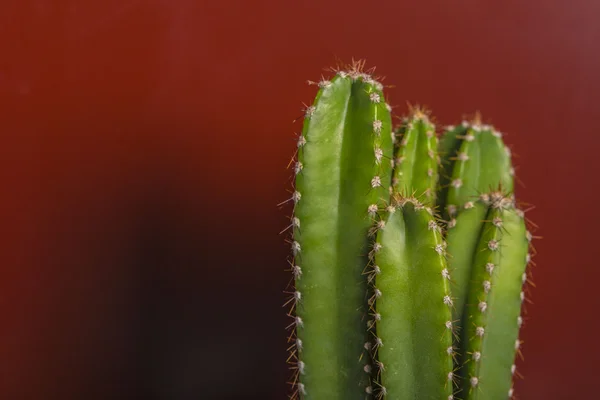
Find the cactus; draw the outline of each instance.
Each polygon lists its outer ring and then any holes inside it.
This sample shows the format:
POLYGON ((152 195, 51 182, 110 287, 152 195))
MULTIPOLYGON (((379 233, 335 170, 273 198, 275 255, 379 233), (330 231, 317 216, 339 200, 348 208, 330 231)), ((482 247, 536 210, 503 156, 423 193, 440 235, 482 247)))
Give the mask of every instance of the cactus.
POLYGON ((381 398, 387 396, 391 399, 444 399, 452 395, 453 359, 455 352, 452 342, 452 325, 450 284, 441 229, 433 215, 432 209, 425 206, 415 199, 395 196, 384 224, 378 234, 374 249, 376 253, 373 268, 376 274, 374 299, 376 304, 375 312, 376 330, 374 346, 377 358, 378 378, 375 385, 381 398))
POLYGON ((519 351, 519 331, 530 240, 523 212, 515 206, 510 152, 494 127, 481 124, 479 115, 471 122, 448 128, 439 143, 428 114, 416 107, 392 133, 390 110, 384 99, 383 86, 364 69, 364 62, 355 62, 344 69, 336 69, 334 78, 318 82, 319 90, 313 104, 306 109, 294 165, 295 187, 289 202, 293 205, 290 269, 295 283, 288 300, 290 354, 288 361, 293 369, 291 398, 304 400, 403 399, 438 399, 491 400, 511 398, 515 356, 519 351), (438 212, 448 221, 445 225, 438 212))
POLYGON ((363 71, 361 63, 356 63, 347 71, 339 71, 331 81, 321 81, 319 92, 313 105, 307 108, 303 131, 298 142, 298 160, 295 165, 296 179, 295 183, 292 251, 294 255, 295 290, 291 299, 294 303, 293 326, 295 337, 294 357, 298 374, 293 381, 297 395, 307 399, 362 399, 369 380, 363 369, 368 361, 363 355, 367 335, 365 317, 368 311, 366 300, 367 283, 363 273, 367 264, 371 217, 382 202, 388 200, 391 181, 392 142, 390 113, 383 97, 381 84, 363 71))
POLYGON ((447 126, 445 132, 439 142, 438 152, 441 158, 441 163, 439 171, 439 193, 437 199, 437 206, 439 211, 443 213, 444 217, 448 217, 446 202, 448 195, 448 191, 451 186, 453 168, 459 152, 462 139, 467 132, 468 122, 464 121, 462 124, 455 126, 447 126))
POLYGON ((460 325, 460 336, 456 337, 454 344, 461 356, 455 365, 460 377, 457 396, 463 399, 487 399, 506 398, 512 396, 510 372, 514 361, 514 345, 518 338, 517 320, 522 305, 519 300, 520 284, 516 295, 512 286, 495 283, 510 280, 520 283, 526 266, 525 257, 527 249, 524 238, 524 221, 521 211, 515 208, 512 194, 514 169, 511 164, 511 153, 502 141, 502 135, 491 126, 482 124, 478 115, 471 124, 464 122, 458 127, 450 127, 442 139, 440 147, 444 153, 443 157, 442 170, 445 177, 441 189, 445 215, 449 217, 447 236, 450 269, 454 283, 452 290, 455 301, 453 319, 460 325), (524 249, 525 253, 521 259, 510 256, 524 249), (504 303, 485 299, 510 298, 504 303), (490 254, 495 260, 481 261, 485 256, 490 254), (500 258, 505 265, 501 270, 500 258), (488 247, 488 242, 498 246, 488 247), (489 193, 495 187, 498 191, 489 193), (506 347, 506 340, 512 343, 506 347), (514 215, 520 216, 516 222, 514 215))
POLYGON ((522 320, 520 315, 521 305, 525 298, 522 286, 527 281, 526 266, 529 260, 528 253, 529 243, 523 213, 514 207, 512 199, 504 197, 500 192, 482 196, 481 202, 487 207, 487 214, 476 245, 463 317, 461 341, 462 355, 462 398, 482 400, 507 398, 512 397, 512 376, 515 372, 514 358, 520 346, 518 335, 522 320))
POLYGON ((438 158, 437 150, 438 140, 435 134, 435 127, 429 120, 428 116, 421 109, 416 108, 403 126, 396 131, 397 135, 402 138, 395 155, 395 165, 393 179, 393 187, 395 191, 409 197, 413 194, 427 204, 431 205, 435 204, 436 191, 438 180, 438 158))
POLYGON ((502 134, 489 125, 482 125, 478 114, 472 124, 465 122, 459 127, 449 127, 448 132, 444 135, 440 147, 444 153, 443 170, 445 188, 440 197, 444 198, 443 204, 446 215, 452 217, 457 207, 464 204, 480 194, 494 190, 500 186, 503 191, 512 191, 514 170, 512 169, 510 151, 504 144, 502 140, 502 134))
POLYGON ((450 266, 455 284, 452 292, 456 298, 455 319, 461 319, 470 277, 473 253, 485 214, 484 205, 474 205, 473 200, 479 195, 497 189, 510 192, 513 188, 513 171, 510 158, 510 152, 503 142, 501 134, 492 127, 480 124, 480 116, 477 116, 472 124, 464 122, 457 128, 451 127, 443 138, 441 146, 445 152, 443 164, 444 176, 450 176, 448 185, 442 186, 440 197, 444 199, 445 215, 450 218, 449 225, 450 229, 448 233, 448 251, 451 255, 450 266), (460 215, 460 224, 456 218, 458 210, 468 210, 460 215))

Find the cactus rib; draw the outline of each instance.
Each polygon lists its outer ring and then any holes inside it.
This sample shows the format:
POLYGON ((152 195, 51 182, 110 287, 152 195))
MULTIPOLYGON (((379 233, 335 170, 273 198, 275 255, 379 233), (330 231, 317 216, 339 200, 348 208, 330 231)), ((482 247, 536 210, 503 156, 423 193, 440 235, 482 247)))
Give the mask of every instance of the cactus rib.
POLYGON ((468 201, 459 209, 457 217, 452 219, 449 223, 446 235, 446 239, 448 244, 449 264, 453 279, 454 284, 452 288, 453 295, 456 299, 453 315, 454 320, 461 320, 463 315, 463 311, 466 298, 471 282, 471 273, 474 256, 476 252, 476 248, 488 209, 488 205, 481 201, 468 201))
POLYGON ((462 142, 461 138, 466 134, 468 123, 464 120, 462 124, 455 126, 447 126, 444 133, 441 137, 438 149, 441 159, 439 175, 439 189, 440 193, 437 197, 437 207, 443 214, 444 218, 448 217, 446 210, 446 202, 452 178, 452 170, 458 154, 462 142))

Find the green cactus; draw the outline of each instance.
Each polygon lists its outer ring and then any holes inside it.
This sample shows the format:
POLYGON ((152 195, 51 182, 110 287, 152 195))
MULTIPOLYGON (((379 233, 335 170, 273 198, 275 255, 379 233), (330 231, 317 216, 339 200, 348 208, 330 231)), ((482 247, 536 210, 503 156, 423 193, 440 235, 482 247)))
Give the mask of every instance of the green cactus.
POLYGON ((343 70, 337 70, 334 79, 318 82, 319 90, 313 105, 306 108, 304 127, 298 140, 294 193, 289 201, 294 205, 291 245, 293 257, 290 262, 295 284, 288 301, 290 322, 289 346, 293 388, 291 398, 304 400, 423 399, 493 400, 511 398, 515 356, 519 350, 520 317, 531 236, 526 230, 523 212, 514 205, 512 160, 499 132, 479 120, 449 128, 439 142, 427 113, 414 108, 394 134, 391 128, 390 107, 384 102, 383 87, 358 62, 343 70), (447 219, 446 230, 438 215, 439 211, 447 219))
POLYGON ((442 140, 441 148, 444 152, 443 171, 446 181, 445 191, 440 195, 445 199, 443 202, 445 215, 453 217, 456 209, 480 194, 494 190, 500 186, 503 191, 509 192, 513 190, 513 170, 511 164, 510 152, 503 142, 501 133, 490 126, 481 124, 479 115, 472 124, 464 123, 458 128, 450 127, 442 140))
POLYGON ((304 127, 299 142, 294 199, 295 205, 293 221, 294 229, 292 247, 294 255, 295 290, 291 299, 295 304, 293 328, 296 336, 295 356, 298 375, 293 381, 298 395, 306 399, 363 399, 365 387, 369 386, 369 376, 363 371, 369 360, 363 355, 367 334, 365 318, 368 311, 366 299, 367 283, 363 273, 368 261, 368 232, 371 227, 371 218, 388 198, 391 181, 392 142, 390 112, 384 100, 381 84, 362 71, 360 64, 356 64, 348 71, 339 71, 331 81, 322 81, 314 104, 307 109, 304 127))
POLYGON ((437 206, 439 211, 442 212, 444 217, 448 217, 446 210, 446 201, 448 196, 448 192, 451 186, 453 168, 462 142, 462 138, 466 135, 468 124, 466 121, 458 126, 448 126, 440 140, 438 149, 441 160, 441 164, 439 170, 439 193, 437 197, 437 206))
POLYGON ((454 342, 461 355, 460 361, 455 363, 461 378, 457 395, 464 399, 500 399, 512 396, 511 379, 511 365, 514 373, 514 348, 518 335, 517 319, 520 314, 521 304, 519 300, 520 284, 516 295, 512 286, 505 284, 495 284, 511 279, 520 283, 526 264, 527 243, 524 237, 524 222, 522 217, 519 224, 511 217, 520 213, 514 206, 514 198, 498 193, 487 194, 491 189, 496 188, 510 192, 513 187, 513 171, 509 149, 502 142, 502 135, 492 127, 480 124, 478 117, 473 124, 464 123, 459 127, 449 129, 440 146, 445 150, 443 169, 447 185, 442 187, 445 213, 449 218, 447 239, 450 258, 449 265, 455 284, 452 289, 455 300, 454 320, 460 322, 460 337, 454 342), (493 249, 483 246, 488 243, 498 243, 499 238, 489 238, 491 234, 503 236, 502 245, 493 249), (484 278, 486 268, 494 270, 493 265, 497 265, 496 272, 484 278), (499 213, 508 221, 501 226, 495 226, 494 222, 501 221, 499 213), (482 259, 490 253, 496 260, 483 263, 482 259), (515 297, 505 302, 491 299, 515 297), (520 260, 511 254, 524 252, 520 260), (500 258, 505 266, 500 273, 500 258), (505 344, 507 340, 512 341, 509 347, 505 344))
POLYGON ((437 150, 438 140, 435 134, 435 127, 424 112, 417 108, 397 132, 397 136, 402 138, 400 144, 395 153, 395 165, 393 179, 393 187, 395 191, 406 196, 414 195, 425 203, 431 205, 435 204, 436 192, 438 181, 438 155, 437 150))
POLYGON ((461 320, 466 297, 470 286, 471 272, 475 250, 483 225, 487 211, 487 206, 479 202, 468 201, 458 211, 458 215, 449 222, 446 237, 448 245, 447 251, 451 256, 448 263, 452 273, 453 281, 452 292, 455 299, 455 305, 453 315, 453 319, 457 321, 461 320))
POLYGON ((376 323, 375 341, 373 345, 377 359, 378 376, 375 389, 380 396, 392 399, 444 399, 453 394, 453 359, 455 352, 452 341, 453 328, 451 310, 453 304, 450 291, 450 277, 445 260, 445 248, 440 227, 437 223, 431 208, 425 206, 415 199, 395 196, 385 222, 381 225, 373 251, 375 255, 372 268, 375 274, 374 314, 376 323))
POLYGON ((523 212, 515 208, 513 199, 498 192, 483 195, 470 208, 460 212, 456 226, 449 231, 460 228, 462 215, 479 215, 480 210, 484 210, 485 216, 475 242, 467 290, 461 322, 461 373, 460 398, 467 400, 505 399, 512 396, 512 376, 515 372, 514 359, 520 345, 518 335, 522 320, 520 316, 522 303, 524 299, 523 284, 527 281, 526 266, 529 261, 528 249, 531 236, 526 230, 523 212))
POLYGON ((472 259, 486 210, 484 206, 473 202, 479 195, 498 188, 502 191, 510 192, 513 188, 513 170, 510 157, 510 152, 503 142, 501 134, 489 125, 481 125, 479 115, 473 124, 464 122, 458 127, 450 127, 440 143, 444 153, 443 172, 447 185, 442 184, 440 196, 445 207, 445 216, 449 217, 448 252, 451 256, 450 266, 455 284, 453 294, 456 298, 455 319, 461 320, 466 295, 470 282, 472 259))

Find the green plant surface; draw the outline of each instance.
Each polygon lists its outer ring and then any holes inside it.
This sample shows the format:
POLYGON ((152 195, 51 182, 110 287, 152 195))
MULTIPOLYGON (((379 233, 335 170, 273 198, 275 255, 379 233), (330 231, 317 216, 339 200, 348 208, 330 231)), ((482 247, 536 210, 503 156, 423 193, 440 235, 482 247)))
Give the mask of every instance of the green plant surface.
MULTIPOLYGON (((445 202, 445 211, 450 217, 454 216, 457 208, 469 201, 476 199, 478 195, 492 191, 500 187, 503 192, 511 192, 513 188, 513 173, 510 152, 504 144, 502 138, 502 134, 489 125, 481 125, 477 121, 468 126, 465 135, 456 135, 460 140, 460 145, 456 154, 446 160, 446 166, 452 170, 451 179, 447 186, 447 196, 445 202), (452 166, 447 166, 449 161, 452 166)), ((452 136, 456 131, 452 131, 444 144, 445 149, 458 146, 455 142, 452 147, 453 140, 452 136)))
POLYGON ((466 400, 485 400, 506 399, 512 396, 512 376, 515 371, 514 361, 520 345, 518 335, 522 320, 520 316, 522 303, 525 298, 523 286, 527 279, 526 271, 529 243, 523 213, 513 206, 513 202, 501 196, 490 195, 490 204, 482 231, 475 250, 475 255, 465 307, 462 330, 462 391, 459 396, 466 400))
POLYGON ((374 318, 376 325, 374 348, 378 360, 374 391, 381 398, 398 400, 407 399, 446 399, 452 397, 453 359, 455 352, 452 342, 453 326, 451 312, 453 302, 450 292, 450 277, 445 260, 445 248, 440 228, 432 214, 432 210, 413 198, 406 199, 397 197, 389 210, 384 224, 380 228, 373 249, 375 263, 372 268, 376 273, 374 295, 375 305, 374 318))
POLYGON ((368 233, 378 209, 388 202, 391 182, 392 138, 390 113, 382 92, 382 85, 361 70, 362 65, 355 65, 348 71, 339 71, 331 81, 320 81, 320 88, 313 105, 307 108, 303 130, 298 142, 298 157, 295 182, 292 250, 294 255, 292 270, 295 277, 294 308, 290 314, 294 331, 291 358, 297 373, 293 379, 294 389, 293 398, 321 400, 363 400, 371 377, 364 371, 370 360, 364 354, 368 334, 365 324, 368 308, 366 296, 367 280, 363 273, 368 263, 369 243, 368 233))
POLYGON ((437 150, 438 140, 435 134, 435 127, 429 120, 426 114, 417 108, 403 125, 402 129, 397 129, 397 135, 401 140, 395 155, 395 166, 393 174, 393 185, 394 191, 408 197, 414 195, 424 203, 430 205, 435 205, 436 192, 438 181, 438 157, 437 150))
POLYGON ((476 251, 476 247, 480 237, 484 222, 488 209, 488 205, 481 201, 469 201, 460 207, 456 218, 453 218, 448 225, 446 236, 448 254, 450 255, 448 259, 449 268, 452 273, 453 282, 452 293, 455 299, 455 305, 453 311, 453 319, 457 321, 461 320, 466 299, 470 284, 473 261, 476 251))
POLYGON ((465 120, 462 124, 455 126, 447 126, 444 133, 439 140, 438 150, 441 161, 439 171, 439 194, 437 197, 437 208, 443 215, 446 219, 447 215, 444 213, 446 209, 446 202, 452 178, 452 169, 462 142, 461 138, 465 135, 467 131, 468 124, 465 120))
POLYGON ((510 151, 503 141, 502 134, 476 116, 473 121, 448 128, 439 141, 428 113, 413 107, 397 129, 392 132, 390 107, 384 100, 383 85, 364 70, 364 62, 355 62, 345 70, 335 70, 334 78, 314 83, 320 88, 312 105, 306 107, 303 129, 298 139, 294 170, 293 213, 291 219, 291 269, 294 284, 286 304, 291 320, 288 337, 292 378, 291 400, 460 400, 494 400, 513 398, 512 379, 516 372, 515 359, 520 351, 519 335, 531 236, 525 225, 524 213, 515 206, 513 170, 510 151))

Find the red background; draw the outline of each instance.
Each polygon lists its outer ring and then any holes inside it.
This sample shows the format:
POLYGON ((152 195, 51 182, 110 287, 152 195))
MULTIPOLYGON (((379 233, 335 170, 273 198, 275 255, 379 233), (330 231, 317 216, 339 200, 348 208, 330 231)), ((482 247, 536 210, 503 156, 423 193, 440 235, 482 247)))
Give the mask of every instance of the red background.
POLYGON ((600 3, 589 1, 345 1, 243 1, 148 0, 60 1, 6 0, 0 3, 0 240, 0 397, 4 399, 282 399, 286 390, 284 293, 287 246, 277 232, 287 224, 287 211, 274 206, 287 197, 291 173, 286 167, 300 123, 291 124, 316 92, 305 80, 315 80, 338 59, 364 58, 386 78, 388 99, 402 114, 408 102, 428 105, 441 124, 458 123, 462 115, 478 110, 503 132, 518 158, 519 199, 537 206, 528 216, 540 225, 533 290, 524 335, 525 362, 519 368, 525 378, 516 383, 519 399, 597 398, 597 374, 600 357, 597 320, 600 303, 595 287, 600 277, 595 260, 598 219, 595 198, 598 168, 600 72, 600 3))

